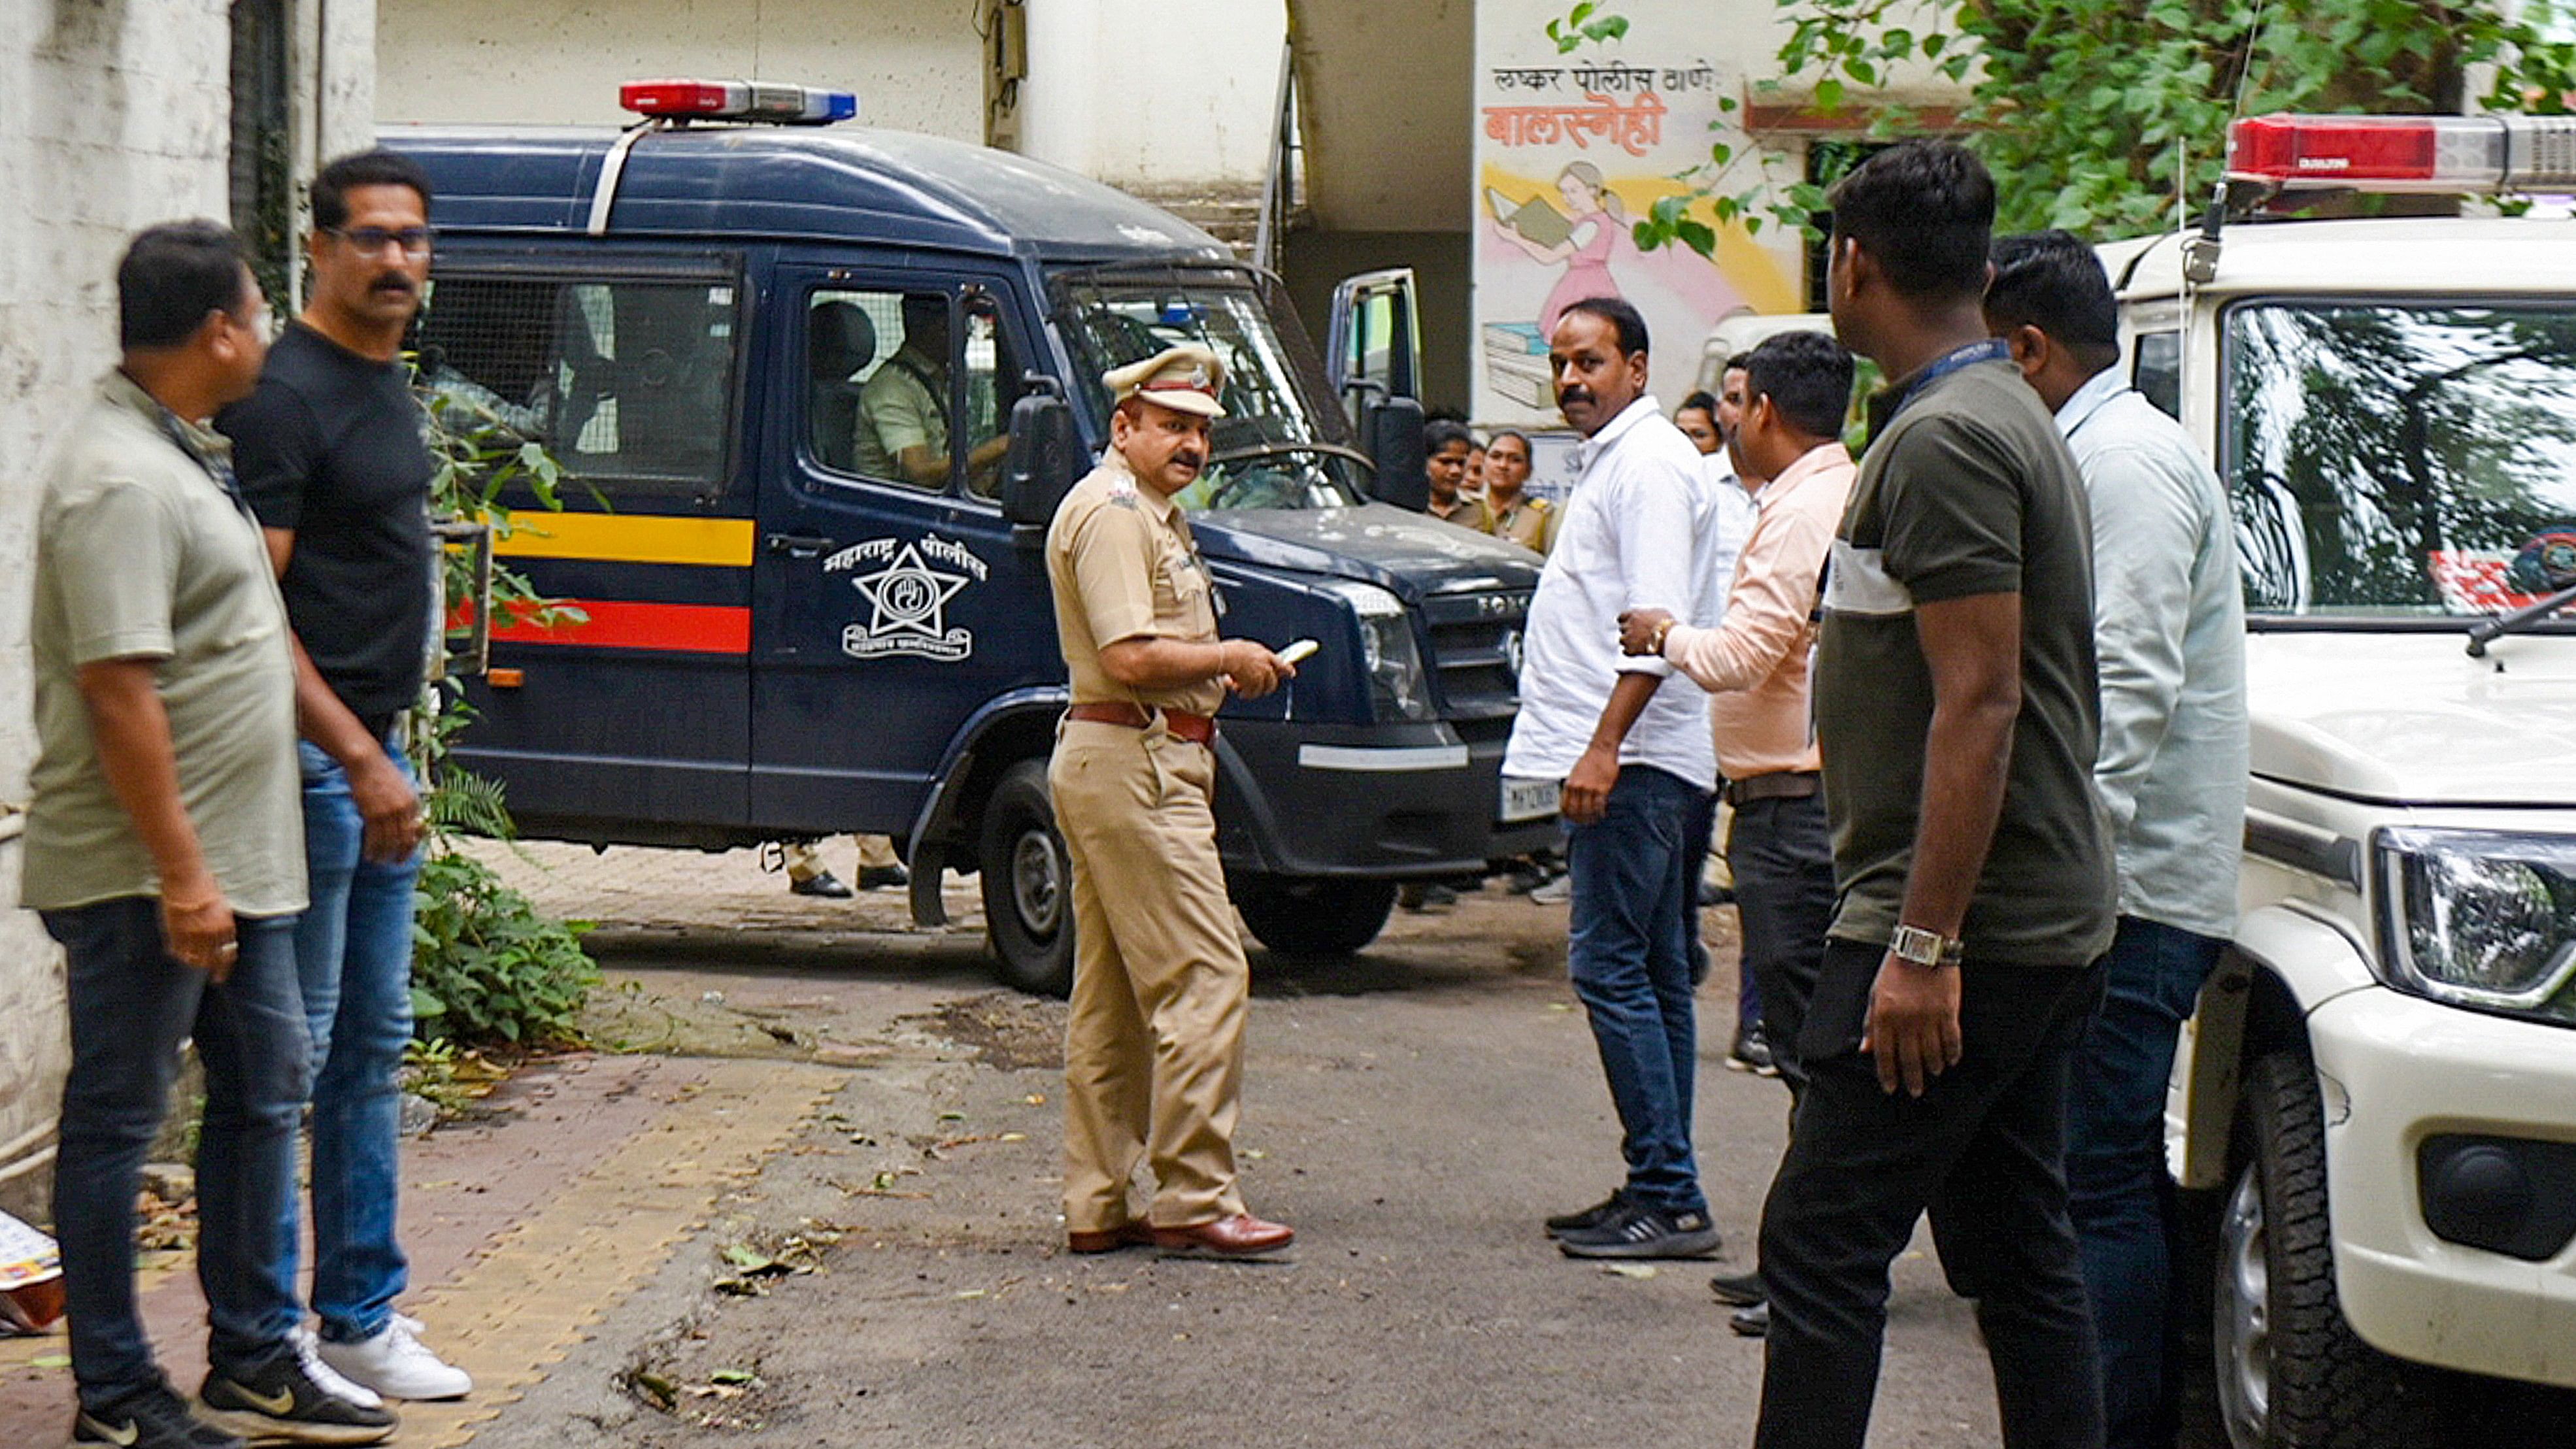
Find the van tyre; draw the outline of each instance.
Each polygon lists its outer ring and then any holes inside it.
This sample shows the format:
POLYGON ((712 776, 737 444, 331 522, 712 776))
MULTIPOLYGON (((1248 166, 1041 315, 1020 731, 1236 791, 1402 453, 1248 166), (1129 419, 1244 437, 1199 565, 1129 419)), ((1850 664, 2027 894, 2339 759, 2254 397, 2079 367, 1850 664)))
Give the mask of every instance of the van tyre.
POLYGON ((2239 1449, 2398 1449, 2434 1441, 2429 1374, 2367 1346, 2343 1317, 2335 1284, 2322 1112, 2314 1067, 2301 1052, 2280 1052, 2259 1059, 2244 1079, 2237 1126, 2240 1168, 2222 1207, 2217 1240, 2212 1316, 2218 1403, 2230 1441, 2239 1449))
POLYGON ((1287 958, 1325 958, 1351 955, 1376 938, 1390 915, 1399 888, 1394 881, 1294 878, 1263 874, 1247 874, 1231 879, 1230 895, 1251 931, 1270 951, 1287 958))
POLYGON ((979 874, 988 934, 1003 982, 1025 993, 1063 997, 1069 993, 1074 963, 1074 925, 1069 855, 1054 822, 1044 760, 1024 760, 1007 769, 985 806, 979 849, 979 874))

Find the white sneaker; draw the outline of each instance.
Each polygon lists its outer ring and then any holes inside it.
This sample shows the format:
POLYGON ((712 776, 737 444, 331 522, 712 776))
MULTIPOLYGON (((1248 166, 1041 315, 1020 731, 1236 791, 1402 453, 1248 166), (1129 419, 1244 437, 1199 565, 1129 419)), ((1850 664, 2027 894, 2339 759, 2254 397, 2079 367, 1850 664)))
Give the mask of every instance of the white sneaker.
POLYGON ((348 1400, 369 1409, 382 1408, 383 1398, 371 1389, 347 1379, 320 1358, 318 1337, 311 1326, 300 1326, 291 1331, 290 1338, 300 1364, 315 1385, 331 1395, 348 1400))
POLYGON ((374 1337, 350 1343, 321 1342, 318 1349, 323 1360, 342 1375, 388 1398, 407 1400, 459 1399, 473 1390, 471 1375, 441 1360, 415 1337, 416 1321, 398 1317, 374 1337))

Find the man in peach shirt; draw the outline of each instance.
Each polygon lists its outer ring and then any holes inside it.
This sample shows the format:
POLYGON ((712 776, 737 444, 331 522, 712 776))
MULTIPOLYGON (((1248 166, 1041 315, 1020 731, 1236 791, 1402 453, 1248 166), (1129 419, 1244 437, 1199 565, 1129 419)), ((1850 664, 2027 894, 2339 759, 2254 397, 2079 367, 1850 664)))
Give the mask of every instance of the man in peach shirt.
MULTIPOLYGON (((1855 464, 1839 439, 1855 374, 1851 354, 1821 331, 1778 334, 1750 354, 1744 414, 1728 442, 1738 477, 1759 481, 1756 521, 1740 555, 1721 624, 1697 629, 1658 609, 1623 614, 1623 650, 1631 655, 1660 655, 1707 690, 1715 746, 1734 816, 1727 847, 1741 919, 1744 956, 1763 1000, 1765 1039, 1793 1095, 1804 1087, 1797 1041, 1817 975, 1835 903, 1834 868, 1810 713, 1809 672, 1821 575, 1855 479, 1855 464)), ((1758 1335, 1768 1327, 1758 1276, 1718 1278, 1718 1296, 1741 1308, 1732 1321, 1739 1332, 1758 1335)))

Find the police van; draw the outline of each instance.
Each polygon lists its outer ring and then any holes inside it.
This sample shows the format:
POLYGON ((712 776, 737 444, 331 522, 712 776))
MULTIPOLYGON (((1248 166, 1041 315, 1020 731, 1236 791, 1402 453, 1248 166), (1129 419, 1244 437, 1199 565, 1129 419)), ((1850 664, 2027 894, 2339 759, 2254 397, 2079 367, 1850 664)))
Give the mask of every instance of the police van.
POLYGON ((2576 244, 2563 217, 2250 221, 2249 214, 2314 190, 2541 193, 2576 189, 2576 119, 2273 117, 2240 120, 2232 133, 2227 201, 2198 232, 2105 246, 2132 377, 2206 447, 2231 495, 2244 567, 2252 773, 2240 929, 2186 1036, 2169 1110, 2176 1177, 2212 1209, 2207 1257, 2176 1271, 2210 1287, 2217 1408, 2240 1447, 2432 1443, 2441 1400, 2423 1366, 2576 1388, 2576 621, 2562 612, 2576 600, 2576 244))
POLYGON ((425 386, 545 445, 573 479, 560 515, 523 507, 495 550, 544 593, 579 605, 583 623, 497 617, 459 759, 503 783, 521 828, 542 838, 712 848, 854 830, 892 835, 912 865, 914 919, 940 923, 942 871, 976 873, 1002 975, 1027 990, 1063 989, 1073 955, 1066 861, 1049 809, 1043 770, 1067 695, 1040 546, 1056 504, 1108 438, 1102 372, 1184 340, 1212 347, 1229 371, 1207 475, 1182 496, 1237 636, 1322 643, 1287 689, 1224 709, 1218 741, 1220 843, 1235 901, 1257 937, 1282 953, 1349 952, 1377 934, 1400 882, 1469 875, 1551 843, 1554 799, 1507 790, 1498 768, 1517 699, 1520 628, 1541 565, 1535 555, 1372 498, 1420 493, 1419 403, 1379 391, 1352 422, 1276 280, 1173 216, 1079 177, 996 150, 848 125, 849 95, 738 81, 629 84, 622 99, 644 118, 626 130, 398 127, 382 138, 430 174, 440 235, 431 296, 413 338, 425 386))

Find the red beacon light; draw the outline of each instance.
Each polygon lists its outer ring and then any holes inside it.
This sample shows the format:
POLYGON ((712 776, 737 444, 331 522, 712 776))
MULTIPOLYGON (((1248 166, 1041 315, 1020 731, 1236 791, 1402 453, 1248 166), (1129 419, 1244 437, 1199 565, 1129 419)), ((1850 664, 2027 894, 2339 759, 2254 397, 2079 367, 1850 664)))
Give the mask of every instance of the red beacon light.
POLYGON ((755 81, 667 78, 630 81, 620 87, 621 108, 664 121, 725 120, 794 125, 824 125, 854 119, 858 108, 855 93, 806 86, 755 81))
POLYGON ((2231 126, 2226 178, 2283 189, 2329 188, 2392 193, 2484 193, 2576 189, 2576 117, 2478 116, 2274 115, 2241 119, 2231 126))

